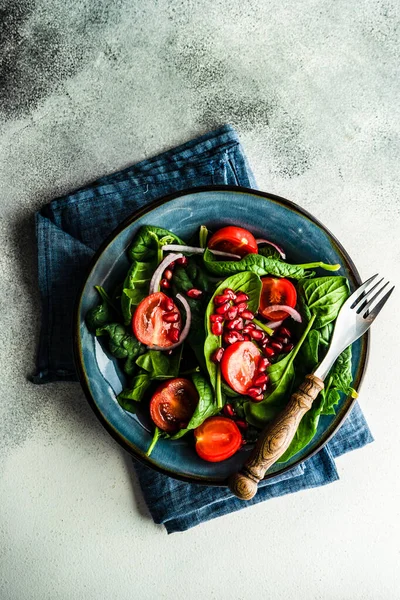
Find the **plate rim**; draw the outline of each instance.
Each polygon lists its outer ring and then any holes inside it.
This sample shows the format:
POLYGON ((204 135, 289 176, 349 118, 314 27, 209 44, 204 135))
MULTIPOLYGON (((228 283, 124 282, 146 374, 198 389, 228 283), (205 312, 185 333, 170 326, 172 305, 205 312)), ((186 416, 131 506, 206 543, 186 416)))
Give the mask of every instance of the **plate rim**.
MULTIPOLYGON (((290 200, 278 195, 241 186, 216 184, 212 185, 192 187, 165 195, 140 208, 122 221, 101 244, 91 259, 76 298, 73 314, 73 347, 74 361, 80 384, 88 402, 98 419, 115 441, 137 460, 144 465, 170 477, 189 483, 193 483, 211 486, 228 487, 228 478, 209 479, 205 477, 193 475, 183 475, 158 464, 136 448, 130 445, 125 439, 107 420, 96 404, 89 387, 80 344, 80 310, 83 294, 88 278, 104 251, 121 232, 144 215, 164 204, 172 201, 182 196, 208 192, 233 192, 253 195, 276 202, 310 220, 324 231, 339 249, 346 261, 349 269, 352 273, 357 284, 361 285, 362 281, 357 268, 346 249, 333 233, 318 219, 305 209, 290 200)), ((284 467, 278 472, 266 473, 263 481, 271 479, 297 467, 323 449, 341 426, 351 411, 357 399, 348 395, 345 401, 346 407, 336 422, 334 420, 321 437, 320 443, 305 456, 284 467)), ((361 349, 360 364, 361 370, 357 387, 358 392, 361 388, 368 364, 370 349, 370 334, 368 330, 361 339, 363 343, 361 349)))

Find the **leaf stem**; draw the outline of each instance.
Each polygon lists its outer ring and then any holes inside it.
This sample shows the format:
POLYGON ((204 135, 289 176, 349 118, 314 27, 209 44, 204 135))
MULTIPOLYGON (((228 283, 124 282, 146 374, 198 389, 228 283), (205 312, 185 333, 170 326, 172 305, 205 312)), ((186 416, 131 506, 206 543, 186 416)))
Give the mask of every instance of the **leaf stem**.
POLYGON ((295 347, 292 351, 291 358, 291 362, 294 362, 293 361, 301 347, 306 337, 311 329, 314 322, 316 318, 316 314, 313 314, 310 319, 303 333, 295 347))
POLYGON ((221 383, 221 369, 219 365, 217 366, 216 387, 216 394, 217 406, 220 410, 223 406, 223 401, 221 383))
POLYGON ((146 456, 150 456, 160 436, 160 429, 157 427, 156 426, 154 433, 151 444, 150 445, 146 453, 146 456))
POLYGON ((260 321, 257 319, 255 318, 251 321, 255 324, 269 335, 272 335, 274 332, 274 330, 270 328, 260 321))
POLYGON ((207 243, 208 231, 207 227, 203 225, 200 226, 199 237, 199 242, 200 248, 206 248, 207 243))
POLYGON ((314 263, 298 264, 294 266, 305 269, 320 268, 321 268, 328 271, 336 271, 340 269, 342 265, 338 264, 328 264, 321 262, 312 262, 314 263))

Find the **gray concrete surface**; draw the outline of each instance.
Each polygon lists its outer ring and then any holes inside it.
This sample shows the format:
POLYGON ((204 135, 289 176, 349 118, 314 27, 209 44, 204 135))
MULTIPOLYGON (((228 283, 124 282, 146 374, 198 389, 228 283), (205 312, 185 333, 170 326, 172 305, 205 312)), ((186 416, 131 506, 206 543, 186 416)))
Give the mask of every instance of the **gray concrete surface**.
POLYGON ((184 534, 169 537, 150 520, 127 459, 94 418, 77 384, 53 384, 36 388, 25 379, 32 370, 40 320, 32 215, 44 202, 87 182, 226 122, 236 125, 261 188, 290 198, 316 215, 341 239, 365 277, 379 270, 399 283, 400 186, 399 3, 382 0, 363 1, 191 0, 127 1, 83 0, 73 3, 57 0, 0 0, 0 111, 1 301, 0 540, 0 597, 4 600, 135 598, 246 600, 251 598, 389 600, 400 598, 399 429, 399 360, 398 293, 374 330, 371 357, 360 400, 377 442, 337 461, 342 480, 331 486, 276 500, 209 523, 184 534))

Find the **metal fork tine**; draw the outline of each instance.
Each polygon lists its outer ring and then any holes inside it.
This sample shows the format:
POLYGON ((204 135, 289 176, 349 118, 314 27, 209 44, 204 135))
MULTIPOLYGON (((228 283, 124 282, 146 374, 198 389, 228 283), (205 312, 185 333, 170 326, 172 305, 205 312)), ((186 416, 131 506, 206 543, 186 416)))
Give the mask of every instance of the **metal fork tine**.
POLYGON ((395 288, 395 286, 393 286, 376 304, 373 308, 371 311, 371 309, 367 309, 366 314, 363 315, 364 319, 370 323, 375 319, 389 298, 395 288))
POLYGON ((374 285, 372 289, 368 291, 362 303, 357 305, 356 305, 355 309, 358 314, 364 312, 367 308, 371 308, 372 304, 376 298, 378 298, 386 287, 389 285, 389 281, 379 288, 374 295, 371 295, 372 291, 376 289, 377 285, 379 285, 383 281, 383 277, 378 284, 374 285))
POLYGON ((379 275, 375 274, 361 285, 349 298, 347 301, 350 304, 350 308, 352 308, 356 305, 358 301, 364 297, 364 293, 368 287, 371 282, 379 275))

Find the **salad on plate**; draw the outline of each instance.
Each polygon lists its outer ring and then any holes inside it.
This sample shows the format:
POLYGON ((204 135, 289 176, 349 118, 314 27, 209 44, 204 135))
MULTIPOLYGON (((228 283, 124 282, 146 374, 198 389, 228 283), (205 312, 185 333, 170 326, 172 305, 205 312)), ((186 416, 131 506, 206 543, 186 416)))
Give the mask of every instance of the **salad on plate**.
MULTIPOLYGON (((140 410, 148 415, 154 428, 153 439, 147 451, 149 456, 160 438, 176 440, 185 436, 203 460, 217 462, 231 457, 246 444, 254 443, 263 427, 281 411, 304 376, 314 371, 328 349, 338 312, 350 293, 347 278, 334 274, 341 266, 316 262, 305 264, 290 264, 281 246, 267 239, 256 239, 251 232, 239 226, 229 225, 212 232, 202 225, 190 245, 172 232, 153 225, 145 225, 138 230, 128 250, 130 266, 123 282, 112 291, 96 285, 100 302, 86 314, 86 324, 93 334, 106 340, 109 353, 118 360, 127 377, 127 385, 116 399, 124 410, 134 413, 140 410), (326 270, 327 276, 316 276, 315 269, 326 270)), ((325 388, 301 421, 292 443, 279 461, 284 463, 309 443, 315 435, 321 415, 334 414, 342 393, 356 395, 352 388, 351 351, 350 346, 338 358, 326 380, 325 388)))

